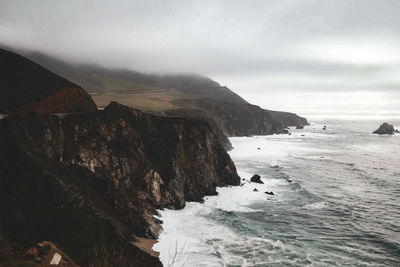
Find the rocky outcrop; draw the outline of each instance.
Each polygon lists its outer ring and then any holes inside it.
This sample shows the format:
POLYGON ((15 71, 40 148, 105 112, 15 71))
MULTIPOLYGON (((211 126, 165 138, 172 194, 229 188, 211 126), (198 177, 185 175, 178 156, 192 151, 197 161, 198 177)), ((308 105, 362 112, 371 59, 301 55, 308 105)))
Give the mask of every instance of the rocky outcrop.
POLYGON ((293 113, 287 112, 277 111, 265 110, 269 113, 270 113, 272 118, 277 121, 281 123, 283 127, 293 126, 297 126, 301 127, 308 126, 309 124, 306 118, 298 116, 298 115, 293 113))
POLYGON ((377 130, 372 133, 381 135, 385 134, 392 135, 396 132, 393 126, 394 125, 391 125, 387 123, 383 123, 377 130))
POLYGON ((97 110, 96 105, 87 93, 79 86, 55 74, 26 58, 8 51, 0 49, 0 113, 10 114, 35 112, 44 113, 61 113, 88 112, 97 110))
POLYGON ((31 114, 24 116, 10 116, 0 121, 0 209, 3 213, 0 228, 5 239, 20 244, 33 244, 44 239, 55 242, 78 264, 85 265, 96 261, 94 250, 106 252, 112 266, 160 266, 159 261, 135 245, 136 237, 157 237, 160 230, 160 221, 153 217, 156 209, 167 207, 176 209, 184 207, 186 201, 199 201, 206 195, 216 194, 216 186, 236 185, 240 183, 234 164, 207 123, 196 120, 152 116, 112 102, 105 110, 82 114, 71 114, 61 118, 49 115, 31 114))
POLYGON ((264 184, 264 182, 262 181, 260 176, 256 174, 252 176, 250 180, 250 182, 258 183, 260 184, 264 184))

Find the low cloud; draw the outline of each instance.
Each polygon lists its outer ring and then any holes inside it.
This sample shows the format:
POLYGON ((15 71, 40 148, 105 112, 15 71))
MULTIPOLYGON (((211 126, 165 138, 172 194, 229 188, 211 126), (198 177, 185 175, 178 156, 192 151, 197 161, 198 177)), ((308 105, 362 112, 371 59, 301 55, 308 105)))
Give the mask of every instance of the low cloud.
MULTIPOLYGON (((298 94, 309 92, 318 92, 322 94, 361 92, 377 93, 389 102, 391 108, 395 105, 389 97, 399 89, 400 41, 400 0, 356 0, 318 1, 312 0, 222 1, 176 1, 172 0, 136 1, 121 0, 117 1, 56 1, 2 0, 0 4, 0 43, 14 47, 41 51, 75 63, 84 62, 96 63, 108 67, 120 67, 149 72, 198 73, 211 76, 243 96, 258 95, 254 102, 265 107, 275 105, 277 99, 290 96, 287 92, 298 94)), ((289 100, 305 106, 306 101, 298 98, 289 100)), ((325 104, 321 96, 321 108, 325 104)), ((283 104, 283 109, 291 109, 283 104)))

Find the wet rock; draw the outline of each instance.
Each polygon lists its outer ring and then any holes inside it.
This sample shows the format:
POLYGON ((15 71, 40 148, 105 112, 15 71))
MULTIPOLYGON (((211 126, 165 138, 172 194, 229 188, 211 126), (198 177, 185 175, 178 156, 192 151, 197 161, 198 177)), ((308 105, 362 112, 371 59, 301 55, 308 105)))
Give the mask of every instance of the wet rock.
POLYGON ((296 129, 304 129, 304 126, 302 125, 298 125, 297 124, 296 129))
POLYGON ((323 126, 322 130, 327 130, 327 126, 323 126))
POLYGON ((372 133, 374 134, 384 135, 383 134, 393 135, 395 132, 393 125, 391 125, 387 123, 383 123, 377 130, 372 133))
POLYGON ((254 192, 258 192, 259 190, 256 188, 253 189, 254 192))
POLYGON ((272 195, 273 195, 275 194, 271 191, 266 191, 265 194, 272 195))
POLYGON ((255 183, 264 184, 261 180, 261 177, 258 175, 256 174, 252 176, 250 180, 250 181, 255 183))

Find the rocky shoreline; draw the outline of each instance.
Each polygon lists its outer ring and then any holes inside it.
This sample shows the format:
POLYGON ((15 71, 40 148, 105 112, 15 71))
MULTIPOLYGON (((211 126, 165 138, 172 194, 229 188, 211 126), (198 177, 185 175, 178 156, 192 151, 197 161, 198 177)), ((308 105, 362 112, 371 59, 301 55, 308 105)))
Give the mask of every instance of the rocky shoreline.
MULTIPOLYGON (((79 86, 14 53, 1 50, 0 56, 8 59, 0 63, 0 72, 6 83, 0 94, 0 111, 3 115, 0 121, 0 208, 2 213, 0 224, 0 264, 15 265, 26 263, 35 266, 47 266, 54 261, 60 266, 162 266, 157 253, 151 249, 162 228, 162 221, 156 217, 160 208, 179 209, 185 207, 186 201, 202 202, 205 196, 217 194, 216 187, 240 185, 240 180, 235 166, 226 150, 230 148, 227 136, 285 133, 281 123, 272 119, 270 114, 259 107, 245 103, 231 103, 220 105, 218 101, 208 102, 204 99, 200 101, 203 111, 208 109, 219 112, 215 117, 207 113, 205 117, 174 110, 173 114, 151 114, 113 102, 99 111, 89 95, 79 86)), ((217 87, 219 94, 227 94, 236 97, 227 87, 217 87)))
MULTIPOLYGON (((161 222, 153 217, 157 208, 183 208, 186 201, 199 201, 206 195, 216 194, 216 186, 238 185, 240 180, 233 163, 207 124, 197 120, 156 117, 112 102, 104 111, 83 114, 71 115, 59 119, 55 116, 34 114, 26 116, 9 116, 0 122, 0 136, 4 141, 1 146, 2 203, 9 203, 2 210, 8 211, 2 225, 6 239, 22 244, 32 244, 45 237, 57 241, 76 262, 84 265, 90 263, 91 257, 85 255, 99 239, 93 237, 107 231, 108 238, 118 245, 134 243, 137 237, 154 238, 158 236, 161 222), (86 233, 81 229, 73 227, 64 233, 60 232, 62 225, 51 225, 52 220, 60 220, 67 215, 69 220, 76 221, 82 226, 91 227, 92 234, 86 233), (56 217, 43 211, 44 207, 60 214, 56 217), (10 201, 14 196, 25 196, 23 201, 10 201), (28 236, 19 236, 20 229, 30 232, 28 236), (46 230, 45 235, 35 228, 46 230), (80 236, 80 239, 70 239, 71 236, 80 236), (9 187, 14 188, 10 196, 9 187), (40 180, 40 190, 36 184, 40 180), (83 221, 93 219, 92 223, 83 221), (64 210, 63 206, 70 207, 64 210), (78 247, 80 252, 75 251, 78 247)), ((132 255, 144 257, 135 247, 132 255)))

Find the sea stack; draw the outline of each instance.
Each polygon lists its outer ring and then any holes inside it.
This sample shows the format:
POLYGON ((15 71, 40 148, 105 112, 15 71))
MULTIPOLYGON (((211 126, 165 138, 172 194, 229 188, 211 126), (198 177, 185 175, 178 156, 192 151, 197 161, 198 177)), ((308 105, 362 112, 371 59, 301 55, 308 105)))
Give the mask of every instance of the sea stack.
POLYGON ((394 125, 391 125, 387 123, 383 123, 377 130, 372 133, 375 134, 383 135, 385 134, 392 135, 396 132, 393 126, 394 125))
POLYGON ((251 182, 256 183, 263 184, 262 180, 261 182, 261 177, 257 174, 256 174, 252 176, 250 180, 251 182))

